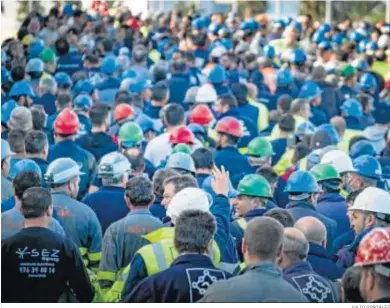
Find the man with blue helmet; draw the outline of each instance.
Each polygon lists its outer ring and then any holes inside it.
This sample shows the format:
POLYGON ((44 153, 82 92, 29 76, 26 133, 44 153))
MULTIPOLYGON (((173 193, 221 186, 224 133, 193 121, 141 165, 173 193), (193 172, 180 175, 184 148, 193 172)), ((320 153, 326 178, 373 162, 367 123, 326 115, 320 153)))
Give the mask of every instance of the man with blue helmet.
POLYGON ((91 97, 85 94, 80 94, 74 98, 73 104, 74 108, 73 109, 77 115, 79 120, 80 126, 77 135, 78 139, 79 138, 86 134, 90 132, 92 128, 92 124, 90 119, 89 116, 89 111, 93 105, 93 103, 91 97))
POLYGON ((72 79, 71 78, 67 73, 63 72, 56 73, 54 77, 57 83, 57 95, 65 94, 69 94, 71 93, 71 89, 73 85, 72 79))
POLYGON ((82 68, 81 56, 80 56, 76 54, 71 54, 70 51, 70 46, 68 42, 65 38, 60 38, 56 40, 55 44, 55 48, 57 52, 58 58, 57 63, 56 72, 65 72, 72 76, 74 73, 82 68))
POLYGON ((39 86, 39 90, 38 92, 40 96, 39 98, 35 100, 34 105, 41 105, 44 107, 46 114, 51 115, 55 113, 56 111, 56 107, 55 105, 57 89, 57 83, 55 79, 51 76, 45 76, 40 79, 39 86))
POLYGON ((115 101, 115 95, 118 90, 120 86, 120 81, 115 75, 117 68, 116 61, 114 56, 107 56, 102 62, 100 70, 104 76, 103 80, 96 84, 96 87, 99 91, 99 99, 101 102, 113 105, 115 101))
POLYGON ((320 125, 328 122, 326 114, 321 108, 322 99, 321 95, 322 93, 320 88, 315 82, 311 81, 307 81, 302 87, 299 96, 301 98, 309 100, 311 107, 311 111, 312 115, 309 120, 315 125, 320 125))
POLYGON ((305 64, 307 59, 305 52, 302 49, 298 48, 291 51, 288 61, 290 65, 291 72, 294 78, 294 82, 299 90, 300 90, 304 83, 307 77, 307 73, 305 64))
POLYGON ((285 94, 289 95, 292 99, 294 99, 298 96, 299 92, 294 83, 293 76, 291 72, 287 69, 281 69, 277 74, 277 86, 276 91, 274 95, 274 100, 277 102, 280 96, 285 94))
POLYGON ((362 105, 359 101, 353 98, 347 100, 342 104, 340 108, 342 116, 345 118, 346 124, 346 128, 352 130, 362 130, 363 128, 359 118, 361 118, 363 114, 363 110, 362 105))
POLYGON ((31 106, 33 102, 33 98, 35 98, 36 94, 33 90, 31 86, 27 81, 23 80, 14 83, 10 90, 9 94, 9 98, 10 97, 16 101, 19 106, 23 106, 27 107, 31 106))
POLYGON ((41 77, 42 77, 44 70, 44 65, 43 61, 38 58, 34 58, 29 60, 26 66, 26 72, 30 80, 30 83, 35 93, 38 93, 39 82, 41 77))

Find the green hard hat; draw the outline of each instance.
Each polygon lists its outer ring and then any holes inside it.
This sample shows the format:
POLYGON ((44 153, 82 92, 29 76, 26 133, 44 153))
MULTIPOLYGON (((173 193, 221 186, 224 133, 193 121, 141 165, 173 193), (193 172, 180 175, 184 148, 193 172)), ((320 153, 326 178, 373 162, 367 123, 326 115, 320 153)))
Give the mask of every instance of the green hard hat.
POLYGON ((340 70, 340 75, 344 77, 349 77, 355 75, 357 73, 356 68, 349 64, 345 64, 347 65, 342 66, 340 70))
POLYGON ((269 157, 273 155, 273 153, 272 144, 266 139, 261 137, 257 137, 250 141, 248 145, 248 150, 247 154, 248 156, 261 157, 269 157))
POLYGON ((319 182, 327 180, 341 180, 340 176, 338 172, 332 165, 328 164, 316 164, 310 171, 314 176, 315 177, 317 182, 319 182))
POLYGON ((118 137, 120 144, 124 147, 129 148, 133 147, 137 145, 142 141, 144 140, 144 138, 143 133, 141 128, 137 123, 131 122, 127 122, 121 126, 119 130, 118 137))
POLYGON ((46 63, 48 62, 52 62, 56 60, 56 54, 54 50, 50 48, 45 48, 40 54, 39 56, 42 61, 46 63))
POLYGON ((238 188, 238 195, 244 195, 248 196, 268 198, 272 198, 272 193, 270 185, 267 180, 263 176, 256 174, 249 174, 244 177, 239 183, 238 188))
POLYGON ((179 152, 191 155, 192 153, 191 149, 188 145, 183 143, 178 143, 180 144, 175 145, 173 149, 172 153, 177 153, 179 152))

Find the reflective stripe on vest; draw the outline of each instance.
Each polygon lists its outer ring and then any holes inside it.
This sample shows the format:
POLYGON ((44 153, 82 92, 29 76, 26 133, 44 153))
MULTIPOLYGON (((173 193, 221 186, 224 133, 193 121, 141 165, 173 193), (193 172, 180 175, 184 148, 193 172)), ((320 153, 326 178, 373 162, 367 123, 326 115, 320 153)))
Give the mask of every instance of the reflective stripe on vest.
POLYGON ((246 228, 248 224, 248 222, 244 219, 246 218, 241 218, 237 220, 237 224, 242 228, 240 229, 246 230, 246 228))

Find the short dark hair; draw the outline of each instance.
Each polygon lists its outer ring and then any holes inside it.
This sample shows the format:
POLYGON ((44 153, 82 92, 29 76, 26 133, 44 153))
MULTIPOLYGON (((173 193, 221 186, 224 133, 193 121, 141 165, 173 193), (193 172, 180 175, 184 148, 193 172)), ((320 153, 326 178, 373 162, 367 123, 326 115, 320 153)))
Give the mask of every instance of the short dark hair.
POLYGON ((311 151, 310 147, 306 144, 302 142, 300 142, 295 146, 292 161, 294 164, 300 160, 301 159, 307 156, 311 151))
POLYGON ((25 148, 26 154, 41 154, 44 148, 48 143, 48 138, 46 134, 44 132, 36 130, 32 130, 28 132, 27 133, 25 139, 25 148))
POLYGON ((287 113, 288 114, 283 114, 280 118, 278 122, 279 127, 281 131, 288 133, 290 133, 294 132, 295 128, 295 120, 293 116, 291 114, 287 113))
POLYGON ((106 38, 104 39, 103 39, 101 43, 105 52, 111 52, 113 49, 113 41, 111 39, 107 38, 106 38))
POLYGON ((290 227, 294 227, 295 221, 294 217, 285 209, 279 208, 274 208, 269 210, 262 216, 273 218, 278 221, 282 224, 284 228, 290 227))
POLYGON ((183 123, 184 121, 184 117, 185 115, 183 107, 178 104, 174 103, 171 103, 165 108, 164 113, 165 119, 167 123, 165 124, 172 126, 177 126, 183 123))
POLYGON ((213 159, 213 155, 211 151, 209 149, 205 148, 197 148, 191 155, 194 161, 196 170, 197 169, 210 169, 212 168, 214 163, 213 159))
POLYGON ((8 135, 8 141, 11 151, 15 153, 20 154, 25 152, 25 142, 26 132, 20 129, 11 129, 8 135))
POLYGON ((181 72, 181 73, 185 72, 185 71, 187 67, 186 63, 184 59, 176 59, 178 60, 174 60, 171 65, 171 70, 174 72, 181 72))
POLYGON ((126 152, 125 155, 129 162, 130 162, 132 170, 137 171, 135 172, 140 172, 144 171, 145 167, 145 160, 142 151, 137 152, 139 153, 133 153, 135 152, 130 153, 126 152))
POLYGON ((238 105, 242 105, 243 104, 247 101, 248 91, 248 87, 243 83, 236 83, 231 86, 232 92, 238 103, 238 105))
POLYGON ((139 206, 147 206, 151 204, 154 200, 154 198, 152 182, 148 179, 142 176, 136 176, 129 180, 126 185, 126 196, 130 201, 132 205, 136 207, 139 206))
POLYGON ((13 81, 16 82, 24 79, 25 77, 25 67, 23 66, 18 65, 14 67, 11 70, 10 74, 13 81))
POLYGON ((359 190, 351 192, 351 194, 350 192, 346 198, 347 203, 353 203, 358 195, 363 191, 363 189, 359 189, 359 190))
POLYGON ((172 184, 175 188, 175 192, 176 194, 182 190, 189 187, 198 188, 198 184, 195 178, 191 175, 185 175, 179 174, 165 179, 163 183, 164 187, 169 184, 172 184))
POLYGON ((299 98, 292 100, 292 102, 290 108, 292 114, 294 114, 302 110, 305 105, 310 104, 308 100, 299 98))
POLYGON ((93 105, 89 111, 89 116, 91 121, 94 126, 101 126, 110 114, 111 108, 111 106, 107 104, 102 103, 98 103, 98 104, 93 105))
POLYGON ((84 61, 86 61, 92 64, 98 64, 99 62, 99 57, 96 55, 90 52, 89 52, 85 54, 84 61))
POLYGON ((290 108, 291 108, 292 98, 291 96, 287 94, 283 94, 278 98, 277 105, 279 106, 283 113, 285 113, 289 112, 290 108))
POLYGON ((341 281, 343 296, 343 302, 346 303, 359 303, 364 302, 364 300, 361 295, 359 287, 361 276, 361 267, 349 267, 345 272, 343 276, 341 281))
POLYGON ((62 38, 58 38, 55 43, 55 48, 58 55, 61 56, 68 54, 69 52, 70 47, 68 41, 64 38, 60 37, 62 38))
POLYGON ((229 94, 225 94, 218 96, 217 100, 223 105, 226 106, 226 105, 230 107, 228 108, 233 108, 238 106, 238 103, 236 99, 233 95, 229 94))
POLYGON ((47 116, 45 111, 42 105, 32 105, 30 109, 32 117, 33 127, 36 130, 44 130, 46 125, 46 118, 47 116))
POLYGON ((18 199, 22 199, 23 193, 28 189, 32 187, 41 187, 42 185, 41 177, 36 172, 30 171, 25 171, 16 175, 16 176, 12 182, 13 190, 14 188, 15 195, 18 199))
POLYGON ((72 105, 72 96, 68 94, 61 94, 57 96, 57 98, 56 102, 59 108, 62 109, 70 105, 72 105))
POLYGON ((21 211, 23 215, 26 219, 32 219, 42 217, 52 204, 52 197, 50 193, 47 189, 40 187, 31 187, 24 192, 22 197, 21 204, 21 211))
POLYGON ((159 197, 163 197, 164 189, 164 181, 169 178, 173 176, 179 175, 179 173, 173 169, 169 168, 161 168, 163 169, 159 169, 154 173, 153 178, 153 187, 155 195, 159 197))
POLYGON ((168 85, 164 81, 160 81, 156 83, 152 89, 152 94, 151 99, 157 101, 161 101, 165 99, 166 99, 169 89, 168 85))
POLYGON ((164 66, 160 65, 155 65, 153 69, 152 70, 152 78, 155 83, 159 82, 160 81, 166 80, 167 78, 168 71, 167 70, 164 66))
POLYGON ((261 167, 260 167, 256 170, 256 174, 258 174, 262 176, 271 184, 276 182, 278 176, 276 172, 274 171, 272 167, 267 166, 263 166, 261 167))
POLYGON ((186 253, 193 253, 204 254, 216 231, 216 222, 214 217, 212 214, 198 210, 184 210, 179 216, 176 221, 174 233, 174 245, 179 254, 186 253))

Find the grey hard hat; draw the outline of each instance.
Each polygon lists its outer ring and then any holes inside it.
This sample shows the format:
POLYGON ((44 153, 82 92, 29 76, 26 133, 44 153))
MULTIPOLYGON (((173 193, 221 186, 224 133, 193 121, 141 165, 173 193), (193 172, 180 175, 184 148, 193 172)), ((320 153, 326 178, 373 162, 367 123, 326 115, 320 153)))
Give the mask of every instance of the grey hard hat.
POLYGON ((184 100, 184 103, 188 103, 192 104, 196 102, 196 96, 199 89, 200 88, 196 86, 192 86, 194 87, 189 88, 186 93, 184 100))
POLYGON ((122 154, 118 152, 112 152, 102 157, 98 167, 98 176, 101 177, 118 177, 131 170, 131 165, 128 159, 122 154))
POLYGON ((194 173, 195 173, 195 165, 193 160, 191 156, 187 154, 180 152, 170 155, 167 161, 166 167, 168 168, 179 169, 194 173))
POLYGON ((9 145, 7 141, 3 139, 1 139, 1 160, 2 160, 14 154, 11 150, 9 145))
POLYGON ((70 158, 59 158, 50 163, 46 171, 45 178, 46 182, 50 184, 64 184, 68 182, 78 176, 86 174, 80 171, 80 167, 75 161, 70 158))

